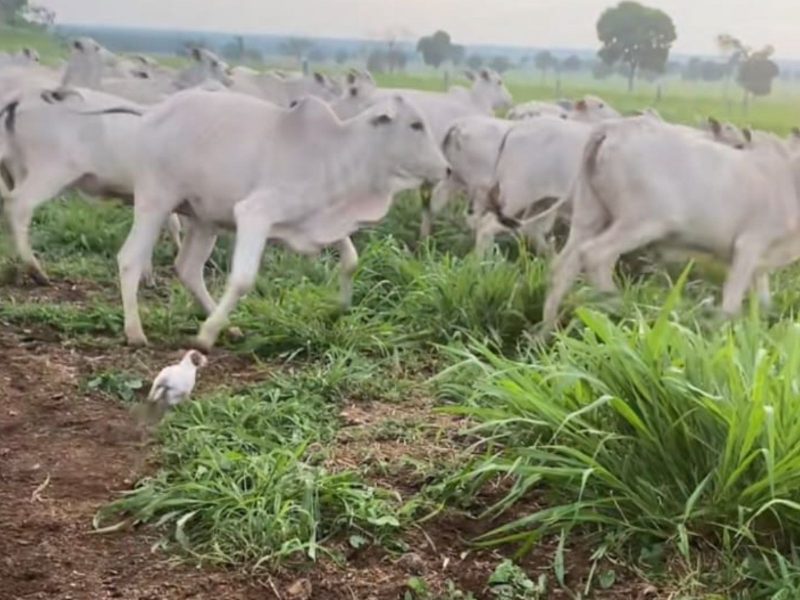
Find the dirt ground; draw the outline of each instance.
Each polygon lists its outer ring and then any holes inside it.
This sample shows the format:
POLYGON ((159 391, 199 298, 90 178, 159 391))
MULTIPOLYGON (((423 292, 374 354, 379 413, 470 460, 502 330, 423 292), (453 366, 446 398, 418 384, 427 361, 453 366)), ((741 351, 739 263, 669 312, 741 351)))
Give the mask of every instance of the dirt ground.
MULTIPOLYGON (((350 556, 346 567, 324 562, 304 570, 253 574, 196 567, 172 560, 165 551, 152 549, 159 539, 156 532, 146 529, 105 534, 93 533, 92 520, 98 508, 129 487, 152 466, 127 408, 99 393, 87 391, 81 382, 112 366, 153 375, 163 365, 180 355, 180 349, 134 350, 116 346, 76 347, 60 342, 52 331, 24 329, 0 324, 0 600, 34 599, 49 600, 168 600, 172 599, 385 600, 402 599, 409 577, 421 576, 431 583, 432 591, 441 591, 449 578, 478 598, 490 598, 484 588, 488 577, 502 556, 471 549, 465 540, 480 532, 480 527, 468 521, 443 518, 409 532, 405 539, 410 551, 401 557, 373 549, 350 556)), ((346 464, 357 448, 347 448, 350 441, 359 437, 354 428, 373 425, 377 408, 368 405, 345 408, 343 418, 347 423, 338 460, 346 464)), ((214 366, 239 381, 265 376, 265 367, 219 350, 214 356, 214 366)), ((544 543, 524 566, 534 581, 539 572, 550 572, 554 546, 544 543)), ((633 583, 604 598, 653 598, 642 584, 633 583)), ((377 454, 404 452, 403 448, 392 443, 374 448, 377 454)), ((585 571, 588 557, 574 557, 575 572, 585 571)), ((549 598, 568 598, 567 593, 553 592, 549 598)))

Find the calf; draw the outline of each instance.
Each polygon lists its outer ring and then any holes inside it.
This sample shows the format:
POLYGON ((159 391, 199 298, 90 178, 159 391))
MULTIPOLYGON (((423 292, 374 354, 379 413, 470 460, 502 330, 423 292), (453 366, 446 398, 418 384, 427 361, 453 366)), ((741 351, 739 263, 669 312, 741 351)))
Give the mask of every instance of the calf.
POLYGON ((613 269, 620 256, 655 242, 680 250, 698 250, 712 255, 731 265, 723 292, 722 310, 731 316, 739 311, 745 293, 755 278, 763 302, 769 299, 767 275, 770 270, 797 260, 800 255, 800 211, 797 170, 787 153, 768 146, 743 151, 714 142, 680 128, 644 116, 599 125, 589 138, 573 192, 573 211, 571 229, 567 244, 554 263, 551 288, 546 300, 543 318, 546 327, 554 325, 561 300, 582 270, 599 290, 614 291, 613 269))
POLYGON ((127 340, 132 344, 147 343, 139 318, 137 292, 139 281, 164 221, 176 208, 190 215, 194 223, 178 258, 182 279, 200 303, 212 309, 199 333, 197 343, 205 349, 212 347, 232 310, 253 285, 267 238, 281 240, 297 251, 314 253, 324 246, 344 240, 355 266, 355 250, 346 238, 363 224, 380 220, 390 207, 393 194, 425 181, 445 178, 448 167, 425 124, 422 113, 401 97, 392 98, 342 123, 323 101, 309 96, 288 110, 243 95, 188 92, 171 98, 145 116, 139 141, 133 227, 118 257, 127 340), (232 267, 224 294, 215 306, 203 284, 203 264, 207 260, 217 227, 235 227, 236 238, 232 267))

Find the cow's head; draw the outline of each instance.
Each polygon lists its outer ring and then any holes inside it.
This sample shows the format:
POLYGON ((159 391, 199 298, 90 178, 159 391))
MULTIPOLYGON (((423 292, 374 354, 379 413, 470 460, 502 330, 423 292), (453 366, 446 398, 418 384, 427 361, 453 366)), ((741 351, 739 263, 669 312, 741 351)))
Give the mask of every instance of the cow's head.
POLYGON ((232 73, 230 66, 213 52, 204 48, 199 48, 195 47, 190 50, 190 57, 193 61, 198 72, 198 77, 201 81, 211 79, 219 82, 226 86, 230 86, 233 82, 232 73))
POLYGON ((472 93, 482 104, 494 110, 499 110, 508 108, 512 105, 513 101, 511 94, 506 87, 500 74, 493 70, 484 68, 480 70, 477 74, 469 70, 465 74, 472 83, 472 93))
POLYGON ((337 81, 325 74, 320 72, 314 72, 311 76, 311 88, 310 93, 327 101, 333 100, 341 95, 341 87, 337 81))
POLYGON ((435 141, 421 112, 406 99, 399 94, 379 103, 365 112, 362 117, 366 121, 368 129, 372 131, 368 143, 375 144, 375 152, 380 152, 395 189, 406 189, 424 183, 432 184, 446 178, 450 172, 450 168, 439 147, 435 141))
POLYGON ((743 149, 750 145, 752 141, 752 134, 749 130, 743 131, 733 124, 729 122, 721 122, 713 117, 708 117, 707 122, 708 130, 714 140, 720 143, 739 149, 743 149))
POLYGON ((597 122, 609 119, 618 118, 622 115, 601 98, 594 96, 587 96, 575 102, 572 109, 572 117, 578 120, 589 122, 597 122))

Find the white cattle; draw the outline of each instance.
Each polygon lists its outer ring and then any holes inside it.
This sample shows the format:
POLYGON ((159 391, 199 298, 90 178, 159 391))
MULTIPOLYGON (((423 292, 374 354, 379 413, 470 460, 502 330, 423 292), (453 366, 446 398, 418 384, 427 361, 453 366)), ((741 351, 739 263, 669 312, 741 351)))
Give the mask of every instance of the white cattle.
POLYGON ((307 77, 301 73, 285 75, 274 72, 266 73, 260 73, 235 69, 232 74, 233 79, 231 90, 236 92, 243 93, 261 98, 279 106, 288 107, 294 102, 305 96, 315 96, 326 101, 333 101, 340 95, 341 91, 337 83, 327 75, 317 72, 307 77))
MULTIPOLYGON (((476 251, 483 253, 490 248, 497 234, 509 231, 509 222, 501 222, 492 207, 499 204, 504 215, 522 220, 523 224, 520 230, 532 243, 537 252, 546 255, 554 251, 547 239, 558 219, 568 220, 571 210, 567 195, 580 168, 584 148, 599 116, 604 114, 604 107, 588 103, 582 118, 565 120, 551 117, 541 117, 516 124, 508 133, 496 160, 495 179, 490 195, 476 196, 473 208, 472 224, 476 231, 476 251), (559 203, 557 210, 548 210, 548 204, 559 203)), ((711 139, 735 147, 744 147, 746 137, 733 125, 710 118, 706 129, 696 129, 675 125, 687 134, 711 139)), ((644 117, 660 123, 660 119, 649 113, 644 117)))
POLYGON ((437 184, 433 191, 429 211, 424 211, 421 229, 421 237, 427 237, 431 234, 433 217, 441 211, 454 196, 460 193, 467 196, 471 213, 480 199, 486 197, 494 184, 496 163, 503 138, 514 123, 508 120, 487 116, 474 116, 457 120, 452 125, 442 144, 442 151, 451 166, 451 175, 437 184))
MULTIPOLYGON (((495 110, 506 108, 511 105, 512 97, 499 74, 489 69, 483 69, 477 74, 468 71, 468 78, 473 82, 470 89, 455 87, 446 93, 407 89, 387 89, 377 88, 370 75, 362 72, 350 72, 347 77, 345 92, 341 99, 332 104, 334 110, 340 117, 345 118, 357 114, 365 108, 388 97, 400 95, 410 101, 421 110, 437 144, 441 147, 451 127, 457 120, 472 116, 492 116, 495 110)), ((425 237, 430 234, 433 217, 431 191, 425 188, 422 192, 422 210, 421 236, 425 237)), ((437 202, 443 202, 445 191, 441 188, 437 202)))
POLYGON ((70 87, 80 87, 103 91, 140 104, 155 104, 176 91, 215 82, 221 86, 229 85, 232 81, 229 73, 230 67, 214 53, 206 49, 194 48, 190 53, 191 64, 182 71, 170 77, 169 72, 152 65, 127 72, 118 57, 90 38, 80 38, 72 42, 70 58, 62 79, 62 85, 70 87), (118 74, 118 77, 103 77, 109 72, 118 74))
MULTIPOLYGON (((18 255, 38 282, 47 283, 48 279, 32 250, 29 237, 30 222, 36 208, 68 189, 74 189, 91 196, 120 199, 129 203, 133 195, 135 156, 135 142, 141 123, 142 107, 103 93, 90 90, 29 92, 2 110, 0 142, 0 192, 5 198, 4 208, 18 255)), ((174 217, 170 222, 170 231, 178 245, 179 225, 174 217)))
POLYGON ((509 120, 523 120, 543 116, 549 116, 566 119, 569 117, 570 110, 558 104, 554 103, 539 101, 529 101, 512 107, 506 115, 509 120))
POLYGON ((0 53, 0 68, 11 66, 21 66, 23 67, 41 64, 40 56, 37 50, 28 47, 24 47, 17 52, 9 53, 0 53))
POLYGON ((531 101, 515 106, 509 111, 507 118, 514 120, 524 120, 541 116, 545 116, 589 122, 598 122, 608 119, 621 117, 619 113, 605 101, 597 96, 588 95, 573 103, 553 103, 538 101, 531 101))
POLYGON ((554 263, 551 287, 545 305, 543 320, 547 327, 554 325, 560 303, 578 275, 584 271, 595 286, 604 291, 614 292, 613 269, 620 256, 655 242, 674 249, 707 252, 731 266, 723 291, 722 311, 730 315, 736 314, 754 278, 762 301, 769 301, 768 271, 795 261, 800 255, 800 207, 797 172, 787 153, 768 145, 744 151, 708 140, 685 129, 643 117, 607 122, 596 127, 587 144, 573 193, 573 212, 569 241, 554 263))
POLYGON ((425 126, 422 114, 399 96, 342 123, 323 101, 309 96, 288 110, 243 95, 188 92, 169 99, 145 117, 140 140, 139 165, 136 178, 133 227, 118 257, 127 340, 133 344, 146 343, 138 312, 137 290, 143 267, 147 264, 159 232, 168 215, 179 207, 195 221, 178 257, 178 273, 197 299, 211 314, 201 328, 197 343, 210 349, 239 299, 252 288, 267 238, 281 240, 296 251, 313 253, 341 239, 354 267, 357 256, 348 236, 365 223, 377 221, 387 213, 394 193, 446 175, 447 164, 425 126), (231 272, 220 304, 215 306, 203 283, 203 266, 213 246, 217 226, 235 227, 236 239, 231 272))

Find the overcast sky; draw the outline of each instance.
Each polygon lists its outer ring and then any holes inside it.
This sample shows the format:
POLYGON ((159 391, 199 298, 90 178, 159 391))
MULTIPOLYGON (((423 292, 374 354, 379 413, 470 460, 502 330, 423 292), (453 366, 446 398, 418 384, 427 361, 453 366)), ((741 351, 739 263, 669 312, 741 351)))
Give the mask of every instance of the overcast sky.
MULTIPOLYGON (((338 37, 381 38, 391 35, 413 39, 439 28, 446 29, 457 43, 490 43, 527 46, 593 48, 597 44, 594 26, 599 15, 612 2, 608 0, 39 0, 56 11, 59 23, 118 25, 256 33, 271 33, 338 37)), ((678 30, 677 51, 689 53, 715 53, 716 49, 713 41, 716 34, 726 31, 757 47, 772 42, 781 58, 800 58, 800 0, 646 0, 646 4, 659 7, 671 15, 678 30)))

